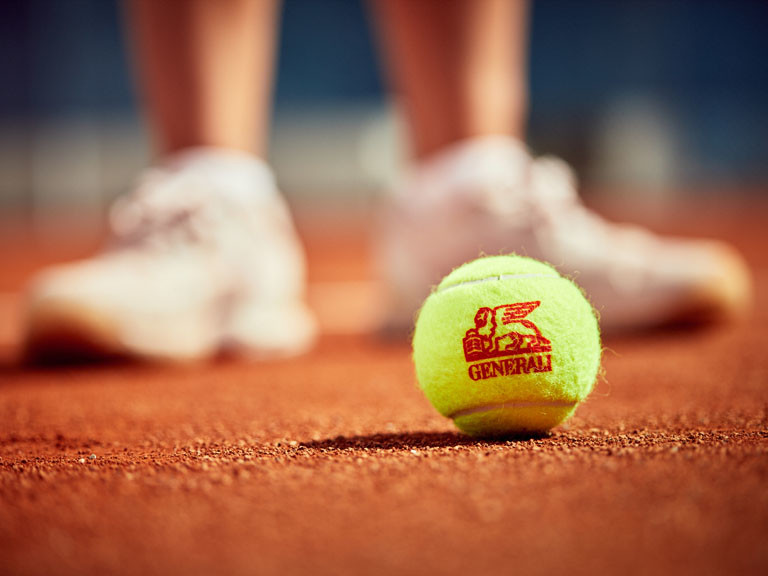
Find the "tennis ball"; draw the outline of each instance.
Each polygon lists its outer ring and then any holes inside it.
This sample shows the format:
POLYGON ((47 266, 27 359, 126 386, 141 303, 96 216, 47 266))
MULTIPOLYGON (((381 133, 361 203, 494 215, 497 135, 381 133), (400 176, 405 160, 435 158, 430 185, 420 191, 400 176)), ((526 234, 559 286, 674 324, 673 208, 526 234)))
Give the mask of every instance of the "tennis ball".
POLYGON ((600 367, 601 347, 598 324, 593 308, 576 285, 547 264, 525 257, 509 255, 484 257, 459 267, 446 276, 424 303, 418 315, 413 340, 413 357, 419 385, 431 403, 441 414, 454 420, 458 428, 472 436, 497 436, 544 432, 566 420, 592 390, 600 367))

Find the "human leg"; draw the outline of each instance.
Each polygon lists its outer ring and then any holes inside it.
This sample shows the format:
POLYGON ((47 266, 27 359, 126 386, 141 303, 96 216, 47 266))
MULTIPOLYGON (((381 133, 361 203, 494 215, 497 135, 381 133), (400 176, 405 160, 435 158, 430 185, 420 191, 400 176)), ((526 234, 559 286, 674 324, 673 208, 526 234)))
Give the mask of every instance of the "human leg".
POLYGON ((186 148, 206 146, 243 150, 263 158, 266 152, 273 81, 274 56, 280 0, 224 0, 212 2, 208 0, 132 0, 128 4, 134 53, 144 105, 161 155, 168 155, 186 148))
POLYGON ((384 58, 395 94, 402 104, 410 126, 416 157, 423 158, 459 140, 492 135, 504 135, 523 140, 527 108, 527 1, 489 0, 458 1, 424 0, 375 0, 373 4, 384 54, 384 58))

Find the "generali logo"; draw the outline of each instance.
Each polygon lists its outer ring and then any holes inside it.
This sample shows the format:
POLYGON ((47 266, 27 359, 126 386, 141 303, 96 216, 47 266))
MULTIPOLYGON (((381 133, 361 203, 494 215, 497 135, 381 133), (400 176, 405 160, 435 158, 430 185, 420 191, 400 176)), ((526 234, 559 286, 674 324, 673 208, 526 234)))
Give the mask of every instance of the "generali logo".
POLYGON ((541 304, 540 300, 503 305, 492 308, 483 307, 478 310, 474 318, 475 326, 467 331, 463 340, 463 348, 466 361, 470 364, 468 368, 469 377, 473 380, 483 380, 496 377, 552 371, 551 352, 551 342, 544 336, 536 325, 526 317, 541 304))

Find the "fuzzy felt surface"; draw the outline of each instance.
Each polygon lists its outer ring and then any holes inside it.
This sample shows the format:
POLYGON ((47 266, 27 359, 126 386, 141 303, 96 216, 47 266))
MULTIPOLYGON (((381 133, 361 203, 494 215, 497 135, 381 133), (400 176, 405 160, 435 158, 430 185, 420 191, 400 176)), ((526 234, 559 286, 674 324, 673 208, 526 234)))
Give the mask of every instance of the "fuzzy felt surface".
POLYGON ((545 431, 563 421, 592 390, 600 367, 601 349, 599 330, 593 308, 576 285, 542 262, 512 255, 481 258, 458 268, 448 275, 427 299, 419 313, 413 340, 413 357, 419 384, 429 400, 441 414, 454 419, 459 427, 474 435, 545 431))

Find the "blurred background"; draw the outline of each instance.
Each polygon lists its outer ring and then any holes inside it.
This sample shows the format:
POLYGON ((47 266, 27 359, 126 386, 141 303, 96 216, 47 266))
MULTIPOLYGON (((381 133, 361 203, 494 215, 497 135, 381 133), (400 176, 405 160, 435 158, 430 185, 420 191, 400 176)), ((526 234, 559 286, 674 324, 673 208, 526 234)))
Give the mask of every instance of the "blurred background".
MULTIPOLYGON (((755 197, 768 181, 768 2, 739 0, 615 1, 537 0, 533 4, 530 64, 532 106, 528 141, 535 152, 559 154, 575 166, 587 190, 620 195, 635 194, 660 204, 673 197, 736 190, 755 197)), ((152 153, 134 91, 119 0, 1 0, 0 7, 0 206, 4 222, 27 223, 41 244, 80 239, 88 241, 100 235, 105 206, 128 186, 152 153)), ((390 184, 407 157, 407 145, 397 111, 386 95, 364 3, 360 0, 286 0, 283 14, 271 158, 282 188, 294 203, 365 205, 390 184)))

